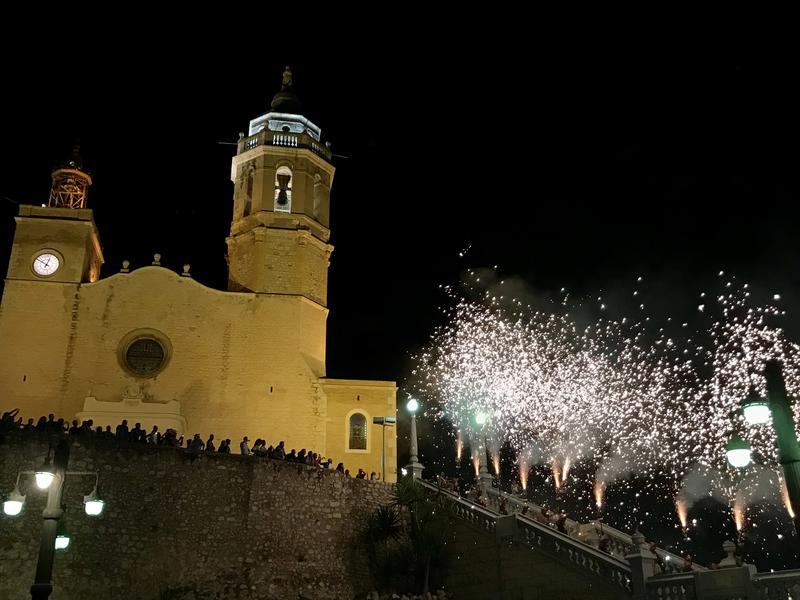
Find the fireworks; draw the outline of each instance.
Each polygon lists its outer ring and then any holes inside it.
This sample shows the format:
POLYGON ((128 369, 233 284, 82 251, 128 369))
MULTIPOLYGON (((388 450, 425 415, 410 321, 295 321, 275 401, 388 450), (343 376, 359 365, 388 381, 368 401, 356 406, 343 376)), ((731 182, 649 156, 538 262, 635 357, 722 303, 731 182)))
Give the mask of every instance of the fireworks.
MULTIPOLYGON (((603 508, 605 492, 611 484, 625 486, 632 476, 652 482, 645 487, 674 503, 680 525, 686 531, 691 503, 709 496, 731 503, 738 532, 743 530, 745 510, 754 484, 725 463, 724 445, 734 432, 747 439, 761 462, 774 467, 777 463, 774 429, 768 426, 749 426, 740 416, 732 417, 751 387, 765 396, 764 364, 771 359, 781 360, 788 394, 800 398, 800 346, 788 341, 782 329, 774 324, 785 313, 774 305, 753 305, 750 288, 721 279, 722 294, 701 293, 697 318, 701 326, 693 330, 682 320, 667 318, 661 328, 650 317, 603 319, 588 324, 570 316, 567 297, 551 311, 536 311, 520 302, 488 295, 479 301, 457 299, 448 313, 449 323, 436 331, 427 350, 417 357, 416 379, 422 393, 438 402, 439 413, 471 439, 491 439, 496 447, 507 441, 517 453, 521 485, 527 490, 529 469, 538 464, 549 467, 555 489, 562 492, 572 468, 577 485, 585 479, 597 509, 603 508), (702 468, 704 494, 675 493, 690 473, 702 468)), ((499 473, 499 453, 491 449, 495 472, 499 473)), ((632 500, 628 518, 636 518, 636 502, 632 500)), ((784 486, 784 503, 793 515, 784 486)))
POLYGON ((603 504, 603 498, 605 490, 605 485, 601 480, 596 480, 594 484, 594 493, 595 505, 598 511, 602 510, 603 504))
POLYGON ((786 509, 791 519, 795 519, 795 514, 789 498, 788 491, 785 481, 780 478, 781 495, 786 509))
POLYGON ((688 527, 688 504, 686 500, 680 496, 676 496, 675 501, 676 512, 682 529, 686 531, 688 527))
POLYGON ((519 462, 519 472, 520 482, 523 490, 526 491, 528 482, 528 475, 530 466, 526 457, 521 455, 519 462))
POLYGON ((732 510, 734 520, 737 532, 741 533, 744 527, 745 521, 745 513, 746 507, 744 495, 740 493, 737 493, 734 500, 732 510))

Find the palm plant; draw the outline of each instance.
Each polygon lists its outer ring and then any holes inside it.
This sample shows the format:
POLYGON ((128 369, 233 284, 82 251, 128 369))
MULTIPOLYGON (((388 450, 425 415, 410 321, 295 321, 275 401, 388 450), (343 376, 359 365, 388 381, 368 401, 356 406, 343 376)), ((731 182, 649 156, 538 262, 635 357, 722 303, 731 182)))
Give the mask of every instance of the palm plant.
POLYGON ((432 567, 444 564, 446 557, 446 538, 454 518, 451 502, 439 491, 432 496, 426 495, 426 490, 411 477, 406 477, 399 480, 396 485, 392 505, 408 510, 410 526, 409 536, 414 550, 417 568, 416 573, 422 576, 422 593, 428 593, 432 567))

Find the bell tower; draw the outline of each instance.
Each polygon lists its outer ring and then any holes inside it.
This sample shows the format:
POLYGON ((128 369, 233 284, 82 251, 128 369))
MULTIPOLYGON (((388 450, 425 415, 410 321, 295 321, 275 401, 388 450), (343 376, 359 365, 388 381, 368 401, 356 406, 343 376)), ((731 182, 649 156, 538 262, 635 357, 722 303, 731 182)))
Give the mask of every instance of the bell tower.
POLYGON ((93 181, 83 166, 77 143, 68 158, 52 172, 52 183, 48 205, 21 205, 16 221, 16 229, 6 281, 20 280, 68 283, 83 283, 96 281, 99 277, 103 258, 102 249, 91 209, 86 208, 88 189, 93 181))
POLYGON ((236 155, 232 160, 231 178, 234 184, 234 201, 230 236, 226 239, 228 250, 229 290, 273 294, 302 296, 324 307, 327 301, 327 273, 332 247, 329 243, 329 197, 335 169, 331 163, 331 150, 321 140, 319 127, 305 117, 293 86, 292 72, 287 66, 283 73, 281 89, 273 98, 268 112, 250 121, 248 135, 241 134, 236 155))

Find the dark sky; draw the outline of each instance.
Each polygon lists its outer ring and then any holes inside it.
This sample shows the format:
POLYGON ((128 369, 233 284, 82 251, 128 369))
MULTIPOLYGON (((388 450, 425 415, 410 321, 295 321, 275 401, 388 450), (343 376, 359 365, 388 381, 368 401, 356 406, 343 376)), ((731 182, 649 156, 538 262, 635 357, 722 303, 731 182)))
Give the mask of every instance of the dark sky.
POLYGON ((153 251, 172 269, 190 261, 196 279, 215 288, 226 286, 225 243, 232 209, 231 146, 250 119, 264 112, 279 86, 283 64, 292 64, 297 94, 337 154, 331 218, 333 253, 330 272, 328 368, 330 376, 403 380, 409 353, 424 343, 439 318, 440 285, 457 282, 466 268, 497 265, 502 277, 519 277, 544 294, 565 286, 579 294, 613 294, 644 273, 666 307, 690 303, 699 288, 722 267, 791 298, 798 288, 798 129, 797 65, 785 53, 755 52, 736 42, 690 51, 677 39, 662 45, 563 41, 555 46, 529 45, 525 38, 482 44, 479 36, 448 45, 441 40, 372 40, 351 51, 324 44, 300 57, 290 44, 262 42, 245 52, 238 46, 208 43, 202 36, 176 44, 154 33, 155 42, 116 46, 110 39, 11 63, 4 75, 0 220, 0 263, 7 263, 17 202, 46 203, 50 172, 78 135, 94 182, 89 196, 107 256, 103 276, 114 273, 126 257, 136 266, 149 264, 153 251))

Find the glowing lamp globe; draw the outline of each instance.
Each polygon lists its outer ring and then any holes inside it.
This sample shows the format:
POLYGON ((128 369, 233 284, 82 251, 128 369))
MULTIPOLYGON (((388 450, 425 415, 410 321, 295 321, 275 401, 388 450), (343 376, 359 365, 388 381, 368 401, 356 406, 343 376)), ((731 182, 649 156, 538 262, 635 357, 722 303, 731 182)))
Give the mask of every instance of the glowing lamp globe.
POLYGON ((475 416, 475 420, 478 425, 482 426, 486 423, 488 419, 488 415, 484 412, 478 412, 475 416))
POLYGON ((418 409, 419 407, 419 403, 416 399, 412 398, 410 398, 407 403, 406 406, 407 410, 411 413, 415 413, 418 409))
POLYGON ((726 446, 726 457, 731 466, 738 468, 742 468, 748 466, 751 461, 751 447, 737 435, 733 435, 730 439, 726 446))
POLYGON ((51 471, 42 469, 35 473, 35 479, 37 487, 43 490, 48 489, 54 479, 54 475, 51 471))
POLYGON ((101 499, 98 498, 96 486, 89 495, 84 496, 84 501, 85 513, 89 516, 97 516, 101 514, 104 508, 105 502, 101 499))
POLYGON ((23 506, 23 502, 16 500, 8 500, 3 503, 3 510, 6 515, 11 516, 15 516, 19 514, 22 510, 23 506))
POLYGON ((15 487, 7 499, 3 504, 3 510, 6 515, 13 516, 20 514, 24 505, 25 500, 25 496, 21 494, 18 487, 15 487))
POLYGON ((66 533, 59 533, 55 540, 55 550, 66 550, 70 543, 70 536, 66 533))
POLYGON ((743 401, 741 406, 744 417, 747 423, 751 425, 760 425, 769 422, 771 415, 768 402, 759 396, 755 389, 751 388, 747 398, 743 401))

